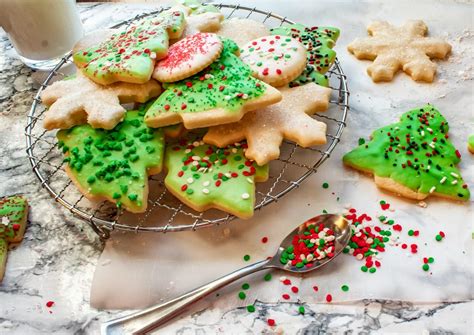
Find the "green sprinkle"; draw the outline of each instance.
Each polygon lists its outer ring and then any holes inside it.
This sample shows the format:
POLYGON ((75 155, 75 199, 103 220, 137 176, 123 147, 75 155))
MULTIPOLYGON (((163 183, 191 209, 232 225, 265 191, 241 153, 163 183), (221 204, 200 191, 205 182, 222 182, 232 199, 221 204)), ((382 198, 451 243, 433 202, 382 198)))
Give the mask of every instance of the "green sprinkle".
POLYGON ((441 235, 437 234, 439 235, 436 235, 435 239, 437 240, 435 241, 439 241, 438 242, 442 240, 443 239, 441 235))
POLYGON ((126 185, 120 185, 120 187, 122 194, 126 194, 128 191, 128 186, 126 185))
POLYGON ((414 235, 414 231, 410 229, 408 232, 409 237, 410 236, 413 236, 414 235))
POLYGON ((349 291, 349 286, 347 285, 342 285, 341 288, 341 290, 345 292, 349 291))
POLYGON ((434 258, 433 257, 429 257, 428 259, 428 263, 430 263, 430 264, 434 262, 434 258))
POLYGON ((329 186, 330 185, 326 182, 322 184, 322 187, 325 189, 327 189, 329 186))
POLYGON ((303 262, 300 262, 296 263, 296 265, 297 268, 301 268, 305 265, 304 264, 303 262))
POLYGON ((249 289, 250 285, 248 283, 244 283, 242 286, 242 289, 245 290, 249 289))
POLYGON ((363 272, 367 272, 368 270, 367 265, 366 267, 365 265, 361 267, 361 271, 363 272))
POLYGON ((243 261, 249 261, 250 259, 250 255, 246 254, 248 255, 244 255, 243 259, 245 260, 243 261))
POLYGON ((429 267, 430 268, 428 264, 423 264, 422 269, 425 271, 429 271, 429 267))
POLYGON ((376 272, 376 268, 374 267, 373 267, 369 269, 370 274, 371 273, 375 273, 376 272))
POLYGON ((129 193, 128 198, 132 201, 136 201, 138 197, 137 194, 132 194, 134 193, 130 194, 129 193))
POLYGON ((244 300, 246 298, 246 294, 245 293, 241 291, 241 292, 238 293, 238 297, 242 300, 244 300))
POLYGON ((91 184, 95 182, 96 181, 96 177, 94 176, 89 176, 87 179, 87 183, 91 184))
POLYGON ((116 192, 114 192, 112 197, 114 198, 112 199, 118 199, 122 196, 118 193, 116 192))
POLYGON ((303 314, 305 314, 305 310, 304 306, 299 306, 298 310, 299 314, 305 315, 303 314))
POLYGON ((247 307, 247 311, 251 313, 255 312, 255 307, 252 305, 248 305, 247 307))
POLYGON ((358 145, 362 145, 365 144, 365 139, 363 138, 359 138, 358 141, 358 145))
POLYGON ((270 281, 272 278, 272 277, 271 273, 267 273, 264 277, 265 282, 266 281, 270 281))
POLYGON ((192 195, 194 193, 193 189, 188 188, 186 191, 186 192, 188 195, 192 195))

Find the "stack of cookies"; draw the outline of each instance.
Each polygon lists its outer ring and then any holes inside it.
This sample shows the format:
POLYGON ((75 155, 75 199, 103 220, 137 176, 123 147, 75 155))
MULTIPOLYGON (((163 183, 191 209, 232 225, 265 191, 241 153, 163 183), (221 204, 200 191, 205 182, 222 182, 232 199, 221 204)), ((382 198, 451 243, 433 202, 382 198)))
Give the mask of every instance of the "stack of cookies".
POLYGON ((105 199, 131 212, 138 213, 147 210, 148 176, 166 171, 165 184, 168 190, 184 203, 197 211, 217 208, 242 218, 252 217, 255 201, 255 183, 268 179, 270 161, 278 158, 283 139, 291 140, 303 147, 326 144, 326 125, 312 118, 312 114, 327 110, 331 91, 325 74, 336 59, 332 48, 339 35, 339 29, 327 27, 307 27, 297 24, 270 30, 261 23, 248 19, 225 19, 216 7, 187 0, 155 17, 142 19, 125 28, 103 31, 87 36, 75 46, 73 58, 78 70, 75 75, 53 84, 42 92, 42 102, 50 108, 46 111, 44 126, 47 130, 57 129, 58 146, 65 155, 66 172, 78 188, 88 199, 100 201, 105 199), (136 103, 136 110, 125 110, 124 103, 136 103))

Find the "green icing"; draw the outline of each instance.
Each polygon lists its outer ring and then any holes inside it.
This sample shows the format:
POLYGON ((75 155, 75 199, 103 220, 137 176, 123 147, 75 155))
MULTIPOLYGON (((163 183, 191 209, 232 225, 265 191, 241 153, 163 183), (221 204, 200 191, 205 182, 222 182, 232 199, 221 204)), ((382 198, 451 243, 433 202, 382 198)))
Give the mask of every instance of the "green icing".
POLYGON ((155 174, 161 170, 164 150, 164 138, 162 130, 149 128, 143 122, 144 111, 127 111, 124 121, 111 130, 94 129, 88 125, 76 126, 68 130, 62 130, 57 133, 58 146, 66 155, 65 159, 76 182, 81 189, 94 196, 104 197, 124 207, 133 212, 139 212, 145 210, 147 203, 146 194, 148 179, 148 171, 152 169, 155 174))
POLYGON ((148 110, 145 117, 146 122, 161 114, 172 113, 196 113, 210 110, 216 108, 222 108, 228 110, 230 113, 240 111, 244 104, 249 100, 254 99, 264 94, 266 89, 264 83, 257 79, 252 77, 252 72, 250 68, 241 61, 239 57, 235 55, 239 50, 238 46, 232 41, 228 39, 223 39, 223 49, 219 59, 213 63, 206 69, 191 77, 184 80, 173 83, 163 83, 165 90, 156 100, 148 110))
POLYGON ((219 208, 242 218, 250 218, 253 214, 255 199, 255 182, 264 181, 268 178, 268 164, 261 167, 254 162, 247 160, 244 155, 244 151, 247 146, 245 142, 222 148, 204 144, 201 139, 192 134, 185 138, 171 143, 167 146, 165 158, 165 166, 168 171, 165 181, 166 186, 185 203, 196 210, 204 210, 210 208, 219 208))
POLYGON ((299 40, 307 48, 307 64, 305 69, 299 77, 289 84, 291 87, 303 85, 309 82, 314 82, 319 85, 327 87, 329 85, 328 78, 324 75, 334 63, 336 56, 336 52, 332 49, 339 36, 340 32, 339 28, 329 27, 306 27, 300 24, 291 25, 274 28, 270 31, 274 35, 281 35, 290 36, 299 40))
POLYGON ((474 150, 474 134, 473 134, 469 136, 468 139, 468 145, 470 149, 470 150, 474 150))
POLYGON ((177 38, 181 33, 184 26, 184 14, 180 11, 166 11, 153 18, 146 18, 125 28, 120 32, 113 35, 108 39, 98 45, 77 52, 73 55, 73 59, 77 66, 89 77, 101 83, 110 83, 126 77, 130 78, 130 82, 144 83, 150 79, 156 59, 160 59, 166 56, 170 37, 177 38))
MULTIPOLYGON (((162 129, 165 136, 165 137, 174 138, 178 137, 180 135, 184 132, 185 128, 183 124, 179 123, 180 124, 169 125, 171 126, 167 126, 160 128, 162 129)), ((143 113, 147 113, 146 112, 153 103, 153 101, 151 101, 144 104, 140 104, 137 109, 143 113)))
POLYGON ((26 225, 26 220, 28 205, 25 198, 21 196, 10 196, 12 197, 7 197, 0 200, 0 240, 4 240, 7 242, 18 242, 22 237, 24 233, 26 225))
POLYGON ((470 195, 469 191, 456 166, 460 161, 460 155, 448 138, 448 123, 438 110, 429 104, 421 108, 408 111, 401 116, 400 122, 386 126, 375 131, 372 135, 372 139, 343 156, 343 161, 354 168, 370 172, 380 177, 387 177, 417 192, 425 194, 433 192, 462 200, 468 200, 470 195))
POLYGON ((178 3, 191 9, 191 15, 196 15, 205 13, 209 12, 220 13, 219 9, 215 6, 211 4, 202 4, 202 2, 198 0, 178 0, 178 3))

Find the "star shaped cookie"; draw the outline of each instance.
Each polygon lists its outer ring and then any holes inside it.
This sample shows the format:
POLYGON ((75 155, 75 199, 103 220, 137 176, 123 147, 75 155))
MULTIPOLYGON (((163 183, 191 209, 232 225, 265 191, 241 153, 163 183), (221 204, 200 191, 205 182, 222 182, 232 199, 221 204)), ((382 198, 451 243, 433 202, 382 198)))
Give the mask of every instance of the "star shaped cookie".
POLYGON ((310 115, 327 109, 329 101, 331 90, 313 83, 291 88, 286 87, 279 90, 283 97, 279 103, 246 114, 240 122, 212 127, 204 137, 205 142, 222 147, 246 139, 249 147, 244 155, 249 159, 255 160, 259 165, 263 165, 274 159, 278 158, 280 154, 280 147, 284 138, 294 141, 303 147, 307 147, 326 143, 326 125, 314 119, 310 115))
POLYGON ((161 86, 155 80, 151 80, 144 84, 118 83, 112 84, 108 86, 102 86, 85 77, 81 72, 77 72, 75 77, 56 82, 46 88, 41 95, 42 102, 50 108, 45 112, 44 127, 49 130, 56 129, 67 129, 77 125, 88 123, 94 128, 113 129, 123 118, 126 110, 119 104, 123 103, 138 102, 143 103, 153 97, 158 96, 161 92, 161 86))
POLYGON ((426 37, 428 28, 424 22, 419 20, 406 22, 402 27, 396 27, 384 21, 377 21, 370 24, 367 29, 370 37, 366 38, 359 38, 352 42, 348 47, 348 51, 352 53, 359 59, 365 59, 375 61, 367 68, 367 72, 374 82, 385 81, 391 81, 396 73, 401 69, 417 81, 432 82, 438 66, 430 60, 435 58, 444 59, 451 50, 451 45, 441 39, 436 38, 426 37))

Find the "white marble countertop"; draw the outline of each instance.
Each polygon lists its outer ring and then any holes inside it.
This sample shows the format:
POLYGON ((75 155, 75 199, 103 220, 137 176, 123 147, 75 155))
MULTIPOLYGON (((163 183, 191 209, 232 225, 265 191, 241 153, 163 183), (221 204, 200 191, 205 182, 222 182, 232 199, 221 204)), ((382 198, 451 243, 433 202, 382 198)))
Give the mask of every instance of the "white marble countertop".
MULTIPOLYGON (((74 218, 51 199, 42 189, 32 172, 26 157, 23 134, 27 113, 37 86, 34 79, 41 77, 21 64, 4 33, 0 31, 0 196, 21 193, 27 196, 31 205, 30 221, 25 239, 19 247, 9 253, 7 273, 0 287, 0 334, 43 334, 97 333, 100 322, 115 316, 117 312, 97 311, 89 306, 90 287, 95 267, 103 246, 86 224, 74 218), (57 302, 52 308, 45 307, 48 300, 57 302)), ((269 303, 257 301, 258 313, 251 314, 241 307, 220 308, 202 301, 190 311, 163 329, 160 333, 199 334, 216 333, 235 334, 272 333, 266 325, 268 315, 278 315, 278 326, 274 331, 288 334, 399 333, 468 334, 473 327, 473 301, 460 301, 431 304, 423 304, 373 299, 365 299, 353 303, 337 304, 305 304, 306 315, 298 315, 294 303, 269 303)), ((354 13, 350 2, 321 2, 316 6, 310 1, 302 1, 296 6, 289 6, 290 0, 272 1, 268 0, 252 1, 239 2, 286 15, 296 21, 315 21, 317 15, 318 23, 339 25, 344 35, 345 22, 354 23, 353 19, 345 21, 343 11, 357 16, 357 22, 366 23, 371 19, 390 18, 391 11, 406 11, 406 18, 412 18, 409 2, 367 3, 367 12, 354 13), (323 15, 336 7, 340 15, 338 22, 332 22, 323 15)), ((152 5, 94 4, 79 5, 85 29, 89 31, 99 27, 104 27, 152 8, 152 5)), ((343 67, 349 77, 364 69, 367 64, 357 67, 357 61, 349 58, 344 62, 345 46, 349 40, 342 35, 338 50, 343 58, 343 67)), ((465 5, 444 0, 417 3, 418 8, 425 5, 428 11, 437 11, 440 16, 450 14, 443 11, 452 6, 466 6, 466 10, 473 10, 465 5)), ((351 88, 355 110, 368 101, 354 84, 351 88)), ((380 106, 388 110, 394 101, 382 97, 373 100, 366 110, 380 106)), ((468 76, 465 85, 472 85, 472 66, 461 76, 468 76)), ((439 84, 432 90, 438 101, 444 93, 439 84)), ((361 115, 371 130, 376 124, 366 115, 361 115)), ((463 23, 472 37, 472 21, 463 23)), ((435 32, 446 38, 439 26, 433 28, 435 32)), ((386 85, 382 87, 386 94, 390 94, 390 86, 386 85)), ((472 122, 472 115, 464 117, 466 122, 472 122)), ((355 27, 361 33, 365 33, 365 27, 355 27)), ((440 71, 440 79, 446 78, 447 74, 440 71)), ((406 85, 406 81, 402 79, 396 82, 406 85)), ((371 82, 363 80, 361 87, 371 82)))

